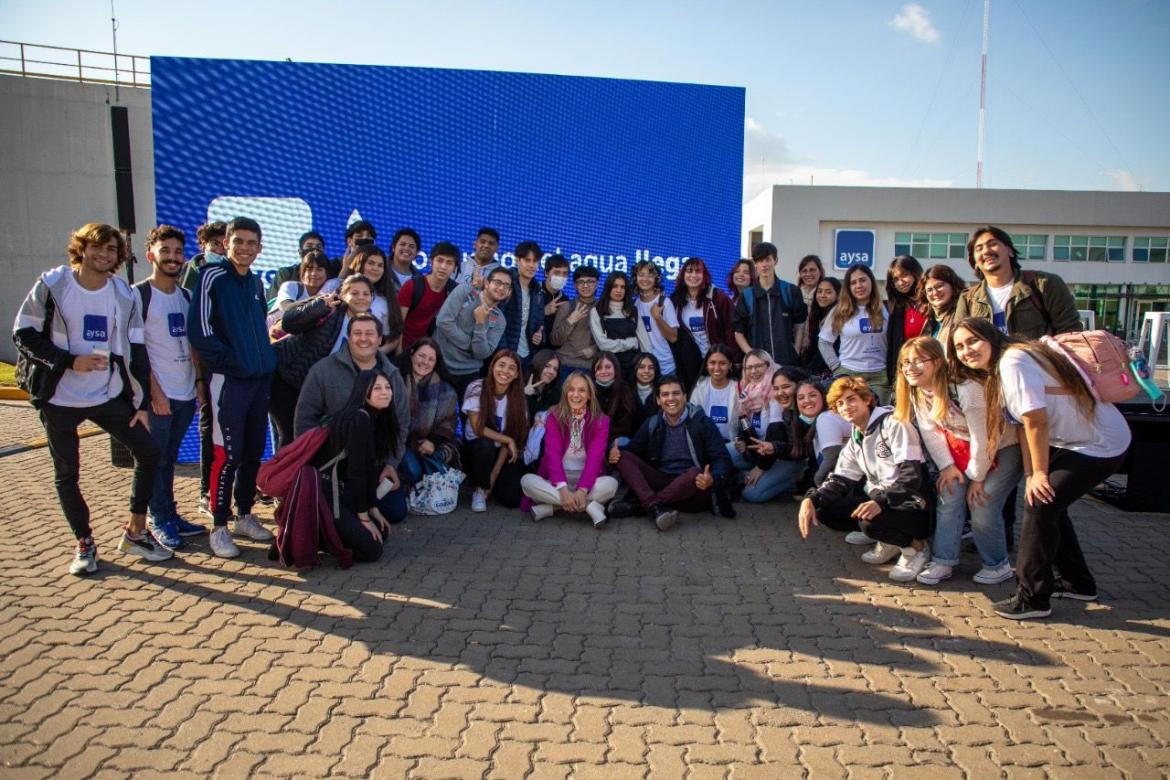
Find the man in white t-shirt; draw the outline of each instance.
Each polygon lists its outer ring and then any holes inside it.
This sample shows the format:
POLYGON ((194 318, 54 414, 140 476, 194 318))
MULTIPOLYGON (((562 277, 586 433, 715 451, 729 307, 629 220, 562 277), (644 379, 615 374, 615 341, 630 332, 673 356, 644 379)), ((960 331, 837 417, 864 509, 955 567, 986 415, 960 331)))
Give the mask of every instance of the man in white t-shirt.
POLYGON ((160 453, 148 431, 147 394, 150 367, 143 341, 143 328, 137 296, 123 280, 113 275, 128 255, 123 235, 111 225, 88 223, 72 233, 68 247, 69 263, 44 273, 26 297, 15 319, 14 335, 23 368, 27 366, 25 386, 45 428, 54 468, 56 489, 65 516, 78 542, 69 572, 76 575, 97 572, 97 554, 90 524, 90 512, 78 486, 80 469, 78 425, 90 419, 131 450, 135 464, 130 500, 130 515, 117 549, 153 562, 169 559, 173 553, 156 543, 146 529, 146 513, 160 453))
POLYGON ((161 453, 149 507, 149 526, 156 540, 169 549, 181 548, 183 537, 206 533, 205 527, 187 521, 178 513, 173 490, 174 471, 181 443, 192 421, 196 406, 197 365, 187 335, 186 319, 190 305, 190 294, 177 284, 183 261, 185 234, 173 225, 160 225, 147 234, 146 255, 152 266, 152 276, 135 286, 143 318, 146 350, 150 361, 150 431, 161 453))

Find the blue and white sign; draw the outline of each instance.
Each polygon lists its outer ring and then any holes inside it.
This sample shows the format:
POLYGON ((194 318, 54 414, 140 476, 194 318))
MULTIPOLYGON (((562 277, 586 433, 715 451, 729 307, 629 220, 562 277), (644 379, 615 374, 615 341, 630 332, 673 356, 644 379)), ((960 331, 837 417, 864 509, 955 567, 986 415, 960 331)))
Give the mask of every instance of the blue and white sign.
POLYGON ((263 250, 254 268, 268 272, 298 260, 296 239, 311 228, 323 233, 330 258, 343 255, 346 225, 361 217, 377 226, 377 243, 385 249, 396 228, 414 227, 423 239, 416 265, 426 267, 429 248, 440 240, 452 241, 468 256, 480 226, 496 227, 502 236, 498 260, 511 267, 516 243, 535 239, 546 253, 563 253, 573 266, 592 265, 605 275, 645 259, 659 265, 666 280, 673 281, 687 256, 703 257, 715 279, 724 279, 737 258, 741 216, 745 89, 736 87, 487 71, 154 57, 151 64, 157 218, 186 230, 190 249, 195 228, 210 217, 254 216, 263 228, 263 250))
POLYGON ((835 244, 834 255, 836 268, 842 270, 847 269, 855 265, 864 265, 872 269, 874 265, 875 234, 874 230, 852 229, 837 229, 835 233, 835 244))

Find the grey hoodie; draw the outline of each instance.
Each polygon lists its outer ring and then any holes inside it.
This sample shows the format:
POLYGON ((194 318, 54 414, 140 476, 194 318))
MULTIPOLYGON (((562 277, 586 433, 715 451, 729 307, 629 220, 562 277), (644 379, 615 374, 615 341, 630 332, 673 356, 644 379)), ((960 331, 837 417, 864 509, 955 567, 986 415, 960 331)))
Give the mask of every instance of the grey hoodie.
POLYGON ((435 339, 439 346, 448 370, 455 375, 477 374, 494 351, 505 331, 506 317, 498 307, 492 308, 486 321, 482 324, 475 322, 474 311, 480 304, 480 293, 472 288, 469 282, 454 288, 436 316, 435 339))

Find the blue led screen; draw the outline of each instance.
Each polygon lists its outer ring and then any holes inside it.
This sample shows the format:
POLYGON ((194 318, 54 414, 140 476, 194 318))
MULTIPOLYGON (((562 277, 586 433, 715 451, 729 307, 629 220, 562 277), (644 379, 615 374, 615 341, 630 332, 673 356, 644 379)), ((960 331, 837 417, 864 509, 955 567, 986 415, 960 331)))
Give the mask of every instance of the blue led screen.
POLYGON ((378 243, 385 249, 395 229, 406 226, 418 229, 423 239, 418 266, 426 266, 425 252, 438 240, 450 240, 469 256, 478 227, 491 225, 501 233, 500 259, 510 266, 512 249, 522 240, 536 240, 547 254, 558 252, 606 271, 629 270, 643 257, 660 262, 668 279, 676 278, 680 260, 693 255, 707 259, 715 279, 723 280, 738 256, 742 188, 744 89, 733 87, 501 72, 157 57, 151 59, 157 220, 176 225, 189 232, 188 254, 194 254, 194 229, 209 218, 257 217, 264 231, 264 250, 255 267, 270 270, 297 260, 296 239, 309 228, 323 232, 330 257, 343 254, 345 226, 360 216, 378 227, 378 243))

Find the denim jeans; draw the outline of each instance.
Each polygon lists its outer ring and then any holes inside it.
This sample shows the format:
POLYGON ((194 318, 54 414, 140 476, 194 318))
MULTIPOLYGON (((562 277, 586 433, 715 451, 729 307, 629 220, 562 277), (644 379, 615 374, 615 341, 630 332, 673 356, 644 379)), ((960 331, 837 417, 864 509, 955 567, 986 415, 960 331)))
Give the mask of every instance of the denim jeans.
MULTIPOLYGON (((1004 504, 1023 476, 1022 462, 1019 446, 1013 445, 1002 449, 997 453, 995 466, 986 477, 983 487, 988 499, 985 505, 970 507, 970 518, 974 542, 985 567, 995 568, 1005 563, 1008 557, 1003 527, 1002 511, 1004 504)), ((932 562, 952 566, 959 564, 963 525, 968 511, 966 499, 968 484, 950 484, 950 491, 938 497, 936 512, 936 525, 932 545, 932 562)))
POLYGON ((169 399, 171 414, 164 416, 156 415, 152 410, 148 410, 151 435, 160 451, 160 457, 153 484, 152 494, 149 504, 149 512, 158 522, 172 520, 177 514, 173 487, 175 467, 181 443, 193 419, 196 407, 196 400, 182 401, 169 399))
MULTIPOLYGON (((791 461, 777 459, 770 468, 761 475, 754 485, 746 486, 741 496, 743 500, 752 503, 764 503, 783 493, 794 491, 797 483, 804 471, 807 464, 805 460, 791 461)), ((735 468, 745 473, 754 467, 735 449, 734 442, 728 442, 727 449, 735 468)))

